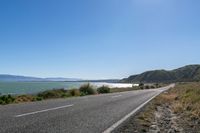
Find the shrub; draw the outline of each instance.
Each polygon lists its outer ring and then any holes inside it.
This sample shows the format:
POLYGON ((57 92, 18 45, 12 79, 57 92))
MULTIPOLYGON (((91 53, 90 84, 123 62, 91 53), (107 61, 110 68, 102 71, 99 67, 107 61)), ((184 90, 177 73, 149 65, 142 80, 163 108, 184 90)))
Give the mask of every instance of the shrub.
POLYGON ((143 87, 144 85, 144 83, 140 83, 139 86, 139 87, 143 87))
POLYGON ((62 95, 61 93, 61 98, 66 98, 72 96, 68 93, 63 93, 62 95))
POLYGON ((77 89, 71 89, 73 90, 69 90, 70 95, 73 96, 80 96, 81 95, 79 90, 77 89))
POLYGON ((13 96, 9 95, 2 95, 4 96, 0 96, 0 104, 9 104, 14 102, 15 100, 15 98, 13 96))
POLYGON ((62 89, 53 89, 55 90, 50 90, 39 93, 37 96, 42 98, 45 99, 55 98, 59 98, 66 94, 68 92, 66 90, 62 89))
POLYGON ((150 89, 149 85, 147 85, 146 84, 145 89, 150 89))
POLYGON ((37 95, 36 100, 37 101, 42 101, 44 99, 42 97, 38 97, 37 95))
POLYGON ((80 92, 82 96, 87 95, 97 94, 96 93, 96 92, 90 84, 88 83, 89 84, 82 85, 79 89, 80 92))
POLYGON ((86 96, 86 94, 82 92, 80 92, 80 96, 86 96))
POLYGON ((106 93, 110 93, 110 88, 107 86, 101 86, 103 87, 99 87, 97 90, 97 91, 99 94, 106 93))
POLYGON ((144 86, 140 86, 140 89, 144 89, 144 86))
POLYGON ((155 84, 156 88, 159 88, 159 84, 157 83, 155 84))
POLYGON ((1 98, 0 101, 0 105, 3 104, 5 104, 5 100, 4 102, 1 98))
POLYGON ((15 103, 26 102, 30 102, 35 101, 35 97, 30 95, 19 95, 21 96, 17 96, 15 99, 15 103))
POLYGON ((152 85, 152 86, 149 87, 152 89, 154 89, 156 87, 152 85))

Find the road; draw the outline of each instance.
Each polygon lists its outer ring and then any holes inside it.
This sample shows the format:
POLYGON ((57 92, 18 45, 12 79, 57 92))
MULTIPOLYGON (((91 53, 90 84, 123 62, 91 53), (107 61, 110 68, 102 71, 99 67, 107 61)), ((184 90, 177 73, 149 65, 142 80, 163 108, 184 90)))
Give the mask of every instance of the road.
POLYGON ((0 133, 102 133, 102 132, 106 133, 110 132, 124 121, 131 115, 135 113, 136 111, 150 100, 156 96, 174 85, 170 85, 170 86, 158 89, 143 90, 124 92, 120 93, 116 93, 101 95, 89 96, 74 98, 65 99, 49 100, 38 102, 27 103, 7 105, 5 106, 0 106, 0 133))

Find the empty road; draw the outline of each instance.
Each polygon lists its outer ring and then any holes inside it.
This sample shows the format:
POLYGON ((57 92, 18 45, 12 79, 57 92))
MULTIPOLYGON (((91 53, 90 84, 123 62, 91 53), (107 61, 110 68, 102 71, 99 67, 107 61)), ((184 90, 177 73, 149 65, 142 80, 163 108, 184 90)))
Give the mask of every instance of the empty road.
POLYGON ((174 85, 170 85, 170 86, 158 89, 143 90, 133 91, 118 93, 107 94, 103 95, 89 96, 74 98, 65 99, 49 100, 38 102, 15 104, 3 106, 0 105, 0 133, 103 133, 101 132, 107 133, 111 132, 114 128, 121 124, 126 118, 133 114, 141 107, 150 100, 162 92, 173 86, 174 85))

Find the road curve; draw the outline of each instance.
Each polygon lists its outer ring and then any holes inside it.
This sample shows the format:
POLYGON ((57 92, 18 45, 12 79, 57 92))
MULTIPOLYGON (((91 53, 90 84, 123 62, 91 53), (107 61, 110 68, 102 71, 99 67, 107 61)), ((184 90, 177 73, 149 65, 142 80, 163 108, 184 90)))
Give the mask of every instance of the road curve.
POLYGON ((4 106, 0 106, 0 133, 103 133, 101 132, 107 133, 109 132, 118 125, 125 120, 128 115, 131 115, 137 110, 141 107, 147 102, 154 97, 173 86, 171 85, 166 87, 158 89, 141 90, 101 95, 81 97, 77 98, 62 99, 54 100, 49 100, 38 102, 8 105, 4 106))

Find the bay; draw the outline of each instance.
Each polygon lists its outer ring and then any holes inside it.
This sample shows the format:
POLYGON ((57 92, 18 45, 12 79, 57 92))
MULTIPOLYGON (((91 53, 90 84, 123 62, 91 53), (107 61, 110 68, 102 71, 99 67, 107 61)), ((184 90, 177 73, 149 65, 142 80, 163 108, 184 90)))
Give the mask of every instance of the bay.
POLYGON ((0 93, 3 94, 32 94, 44 91, 46 90, 55 89, 65 88, 66 89, 78 88, 79 87, 83 84, 86 84, 83 82, 0 82, 0 93))

